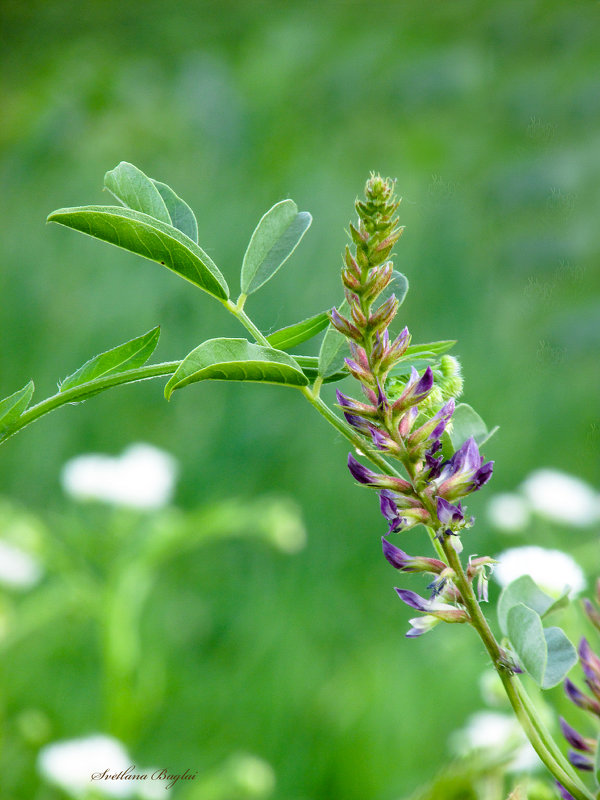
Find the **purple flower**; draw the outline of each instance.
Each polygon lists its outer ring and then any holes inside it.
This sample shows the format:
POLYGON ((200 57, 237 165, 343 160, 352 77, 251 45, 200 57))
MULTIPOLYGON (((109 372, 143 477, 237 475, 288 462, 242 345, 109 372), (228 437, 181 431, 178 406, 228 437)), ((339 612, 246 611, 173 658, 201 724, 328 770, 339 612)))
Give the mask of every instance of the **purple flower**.
POLYGON ((336 390, 336 396, 339 407, 345 412, 358 415, 367 419, 373 420, 378 418, 378 409, 373 405, 366 404, 349 397, 344 394, 339 390, 336 390))
POLYGON ((356 415, 352 414, 348 412, 344 412, 344 416, 347 422, 353 427, 361 433, 368 435, 371 429, 368 423, 362 418, 356 415))
POLYGON ((413 497, 395 494, 391 491, 384 489, 379 493, 381 513, 389 523, 389 528, 387 534, 401 530, 404 527, 411 527, 419 522, 425 522, 429 520, 429 514, 421 505, 419 500, 413 497))
POLYGON ((444 431, 448 422, 455 410, 455 402, 452 397, 435 415, 428 420, 410 435, 408 442, 408 447, 411 448, 427 440, 431 440, 435 441, 439 439, 444 431))
POLYGON ((414 609, 431 615, 443 621, 454 623, 462 623, 468 621, 468 616, 465 610, 437 600, 437 598, 427 599, 423 598, 415 592, 394 587, 396 592, 402 601, 414 609))
POLYGON ((562 800, 575 800, 575 799, 558 781, 554 781, 559 790, 562 800))
POLYGON ((437 499, 437 516, 442 526, 452 526, 464 522, 464 515, 460 501, 456 507, 443 498, 438 496, 437 499))
POLYGON ((584 710, 590 711, 600 717, 600 703, 595 699, 589 697, 579 690, 571 680, 567 678, 564 684, 565 693, 573 703, 584 710))
POLYGON ((406 638, 415 638, 422 635, 430 630, 438 624, 442 620, 432 615, 424 615, 424 616, 413 618, 409 620, 411 627, 406 634, 406 638))
POLYGON ((386 489, 390 489, 396 492, 401 493, 412 492, 412 485, 407 481, 401 478, 378 474, 359 463, 350 452, 348 456, 348 468, 355 479, 360 483, 377 488, 386 489))
POLYGON ((577 752, 571 750, 568 754, 568 758, 572 765, 578 769, 584 771, 593 771, 593 764, 591 760, 577 752))
POLYGON ((407 409, 418 404, 428 395, 433 387, 434 378, 432 369, 428 366, 422 377, 420 379, 417 371, 413 366, 411 369, 411 375, 400 397, 394 402, 393 407, 394 416, 396 417, 407 409))
POLYGON ((443 464, 439 475, 435 481, 437 488, 437 494, 448 500, 454 500, 478 489, 490 480, 493 468, 493 462, 483 463, 483 458, 480 454, 474 438, 470 437, 454 454, 451 458, 443 464))
POLYGON ((580 660, 585 676, 586 683, 596 697, 600 699, 600 659, 592 650, 586 639, 582 637, 579 647, 579 654, 580 660))
POLYGON ((426 557, 414 557, 410 556, 402 550, 393 545, 383 536, 382 541, 383 552, 386 559, 395 568, 408 573, 423 572, 429 572, 435 574, 439 574, 446 569, 446 565, 440 560, 426 557))
POLYGON ((563 717, 560 717, 559 720, 562 733, 568 743, 577 750, 588 752, 594 752, 588 741, 565 721, 563 717))

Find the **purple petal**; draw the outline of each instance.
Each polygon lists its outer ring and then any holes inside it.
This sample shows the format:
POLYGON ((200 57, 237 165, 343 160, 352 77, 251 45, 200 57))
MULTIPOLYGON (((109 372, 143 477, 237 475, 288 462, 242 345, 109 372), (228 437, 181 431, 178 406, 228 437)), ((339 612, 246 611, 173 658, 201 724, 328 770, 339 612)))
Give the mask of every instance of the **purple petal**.
POLYGON ((554 782, 559 790, 562 800, 575 800, 575 798, 557 781, 554 782))
POLYGON ((428 612, 430 609, 430 602, 423 598, 413 591, 401 589, 395 587, 395 590, 402 601, 416 610, 424 612, 428 612))
POLYGON ((397 569, 404 570, 411 561, 411 557, 399 548, 396 547, 389 542, 382 536, 382 541, 383 553, 388 562, 397 569))
POLYGON ((437 515, 439 520, 442 525, 447 525, 464 521, 464 516, 460 503, 456 507, 443 498, 438 496, 437 499, 437 515))
POLYGON ((424 374, 414 388, 414 399, 418 402, 423 399, 432 390, 434 379, 433 372, 430 366, 428 366, 424 374))
POLYGON ((573 751, 569 751, 568 756, 569 760, 573 766, 580 770, 585 771, 593 771, 593 764, 591 760, 577 752, 573 751))
POLYGON ((370 433, 370 427, 366 421, 362 418, 356 415, 352 414, 348 412, 344 412, 344 416, 347 422, 353 427, 360 432, 366 434, 370 433))
POLYGON ((375 476, 375 473, 358 462, 351 453, 348 456, 348 467, 353 477, 360 483, 368 485, 372 483, 375 476))
POLYGON ((562 734, 568 743, 577 750, 588 752, 592 752, 592 750, 586 741, 584 737, 580 734, 565 721, 563 717, 559 717, 562 734))
POLYGON ((495 462, 491 461, 483 465, 476 473, 473 479, 475 484, 475 489, 478 489, 489 481, 492 475, 494 463, 495 462))

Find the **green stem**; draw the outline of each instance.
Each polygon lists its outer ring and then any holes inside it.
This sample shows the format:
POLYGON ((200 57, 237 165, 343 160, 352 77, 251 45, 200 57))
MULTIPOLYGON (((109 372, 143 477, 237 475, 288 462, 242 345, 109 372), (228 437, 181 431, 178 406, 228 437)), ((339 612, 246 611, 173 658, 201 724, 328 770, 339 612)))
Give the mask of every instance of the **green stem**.
MULTIPOLYGON (((312 406, 357 449, 379 469, 390 475, 397 477, 399 476, 395 469, 382 457, 378 454, 365 448, 365 440, 360 437, 325 404, 316 391, 306 387, 300 387, 301 392, 312 406)), ((224 302, 225 307, 230 311, 253 336, 258 344, 270 347, 268 340, 247 315, 242 308, 228 300, 224 302)))
POLYGON ((478 633, 490 656, 493 664, 500 677, 514 712, 528 738, 541 760, 551 773, 573 796, 577 800, 593 800, 593 796, 576 774, 572 767, 558 748, 551 735, 538 719, 533 705, 527 696, 519 679, 507 669, 505 657, 491 630, 478 602, 470 582, 464 572, 460 559, 449 540, 445 539, 442 545, 447 560, 455 575, 455 583, 461 594, 463 603, 469 615, 471 624, 478 633))
POLYGON ((148 365, 116 374, 96 379, 56 394, 31 407, 18 418, 0 437, 1 443, 49 412, 64 405, 80 402, 104 390, 120 385, 173 374, 181 362, 175 361, 151 365, 148 365))

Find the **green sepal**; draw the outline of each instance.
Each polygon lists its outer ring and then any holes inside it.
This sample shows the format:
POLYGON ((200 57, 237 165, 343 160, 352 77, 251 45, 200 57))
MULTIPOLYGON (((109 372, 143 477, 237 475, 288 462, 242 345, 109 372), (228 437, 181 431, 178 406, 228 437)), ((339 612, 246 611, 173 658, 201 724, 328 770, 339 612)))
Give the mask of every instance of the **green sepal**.
POLYGON ((329 313, 325 311, 299 322, 276 331, 266 337, 270 345, 276 349, 282 350, 286 350, 299 345, 312 338, 326 328, 329 323, 329 313))
POLYGON ((226 281, 212 260, 194 241, 177 229, 140 212, 115 206, 84 206, 57 210, 48 216, 48 221, 56 222, 112 244, 161 264, 218 299, 225 300, 230 296, 226 281))
POLYGON ((24 387, 1 401, 0 402, 0 434, 14 423, 24 412, 27 408, 31 400, 34 390, 34 385, 33 381, 29 381, 24 387))
POLYGON ((263 215, 253 233, 244 257, 241 272, 241 290, 243 294, 250 295, 270 280, 289 258, 296 248, 311 224, 312 218, 308 212, 299 212, 295 203, 289 198, 276 204, 263 215))
POLYGON ((165 398, 169 399, 174 391, 192 383, 207 380, 226 380, 268 383, 298 387, 307 386, 308 380, 301 368, 295 360, 285 352, 249 342, 244 339, 215 338, 204 342, 186 356, 165 387, 165 398))
POLYGON ((95 356, 84 364, 76 371, 61 382, 59 391, 63 392, 96 379, 143 366, 156 348, 160 334, 160 328, 158 326, 141 336, 95 356))
POLYGON ((600 737, 599 735, 597 742, 595 757, 594 762, 594 774, 595 780, 597 785, 600 784, 600 737))
POLYGON ((104 177, 104 184, 110 193, 126 207, 145 214, 168 225, 172 225, 172 220, 164 200, 154 182, 138 168, 129 162, 121 162, 118 166, 106 173, 104 177))

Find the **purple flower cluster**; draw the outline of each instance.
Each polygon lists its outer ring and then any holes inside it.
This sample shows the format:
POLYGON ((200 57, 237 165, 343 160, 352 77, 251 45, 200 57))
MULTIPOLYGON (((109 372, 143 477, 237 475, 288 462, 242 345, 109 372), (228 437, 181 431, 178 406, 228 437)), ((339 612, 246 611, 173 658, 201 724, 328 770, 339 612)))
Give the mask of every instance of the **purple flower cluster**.
MULTIPOLYGON (((440 539, 452 535, 455 550, 460 550, 459 532, 473 522, 466 519, 460 499, 482 487, 491 477, 494 462, 485 463, 473 438, 467 439, 458 450, 445 459, 442 453, 442 438, 451 422, 455 407, 453 396, 437 404, 434 372, 429 365, 421 375, 413 365, 403 386, 388 381, 391 369, 407 357, 411 337, 406 327, 393 339, 388 329, 398 311, 399 301, 392 294, 375 307, 376 301, 389 285, 393 276, 393 265, 387 258, 402 232, 394 216, 399 204, 393 194, 393 182, 372 175, 365 188, 366 201, 357 201, 358 225, 349 227, 356 251, 346 248, 342 278, 350 314, 344 317, 335 307, 331 313, 331 323, 348 339, 351 357, 346 359, 347 370, 361 384, 364 399, 358 400, 338 391, 337 400, 346 420, 365 440, 365 450, 374 450, 401 463, 408 478, 378 473, 364 466, 350 453, 348 460, 349 471, 359 483, 379 490, 381 512, 389 524, 388 535, 422 523, 433 528, 440 539)), ((439 560, 410 557, 384 540, 384 554, 393 566, 404 572, 431 571, 436 577, 431 585, 432 597, 427 601, 411 592, 396 590, 403 602, 427 615, 414 621, 409 636, 419 635, 441 621, 467 622, 467 612, 444 601, 459 603, 461 599, 452 581, 451 570, 439 560)), ((486 570, 489 560, 470 567, 469 580, 477 579, 481 600, 487 597, 486 570)))
MULTIPOLYGON (((586 638, 582 638, 579 645, 578 652, 581 666, 583 670, 585 683, 589 691, 589 694, 580 690, 570 679, 566 679, 564 686, 568 698, 577 706, 595 718, 595 729, 600 715, 600 658, 592 649, 586 638)), ((567 742, 573 749, 569 751, 568 757, 572 764, 579 770, 592 772, 594 768, 594 760, 597 747, 597 738, 585 737, 570 725, 561 716, 560 724, 563 735, 567 742)), ((585 609, 588 617, 596 629, 600 631, 600 614, 591 601, 585 600, 585 609)), ((600 602, 600 580, 597 586, 597 597, 600 602)))

